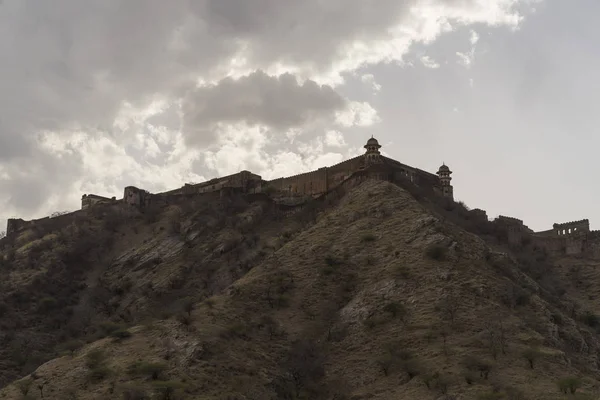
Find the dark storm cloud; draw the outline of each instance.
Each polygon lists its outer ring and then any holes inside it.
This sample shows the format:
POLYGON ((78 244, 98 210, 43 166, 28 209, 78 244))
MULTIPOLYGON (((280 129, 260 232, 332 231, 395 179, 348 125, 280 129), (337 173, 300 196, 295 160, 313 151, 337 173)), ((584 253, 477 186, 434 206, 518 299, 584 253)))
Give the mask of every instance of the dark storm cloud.
POLYGON ((238 79, 227 78, 215 84, 199 88, 184 98, 184 130, 190 137, 191 142, 205 139, 219 123, 231 123, 244 122, 249 125, 263 125, 283 131, 290 128, 299 127, 309 122, 333 116, 334 112, 344 108, 348 102, 329 86, 318 84, 310 80, 300 83, 292 74, 285 74, 278 77, 273 77, 259 71, 238 79))

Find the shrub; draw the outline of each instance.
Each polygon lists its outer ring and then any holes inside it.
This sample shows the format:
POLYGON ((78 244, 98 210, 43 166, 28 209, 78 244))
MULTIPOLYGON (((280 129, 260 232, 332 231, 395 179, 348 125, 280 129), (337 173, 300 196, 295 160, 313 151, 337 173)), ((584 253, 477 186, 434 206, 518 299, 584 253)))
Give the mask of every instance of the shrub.
POLYGON ((33 380, 29 378, 26 378, 16 382, 16 385, 22 395, 24 396, 28 395, 30 389, 33 383, 33 380))
POLYGON ((469 386, 477 381, 477 375, 475 374, 471 371, 467 370, 468 371, 465 371, 463 376, 464 376, 465 381, 469 386))
POLYGON ((100 324, 98 328, 99 328, 100 333, 105 336, 108 336, 113 334, 111 333, 124 329, 122 325, 108 321, 100 324))
POLYGON ((370 233, 366 233, 361 236, 361 241, 364 242, 373 242, 376 240, 376 236, 374 234, 370 233))
POLYGON ((435 244, 428 246, 425 251, 426 256, 431 259, 439 261, 445 260, 447 252, 447 247, 438 244, 435 244))
POLYGON ((335 257, 331 255, 329 255, 325 257, 325 262, 327 265, 328 266, 333 267, 337 266, 342 263, 335 257))
POLYGON ((49 311, 53 309, 58 305, 58 301, 54 298, 49 296, 41 299, 38 305, 38 311, 41 312, 45 312, 49 311))
POLYGON ((572 376, 568 377, 566 377, 559 380, 557 384, 561 392, 566 394, 569 393, 574 394, 581 385, 581 381, 579 378, 572 376))
POLYGON ((386 312, 390 313, 394 318, 399 317, 403 320, 405 315, 406 315, 407 311, 403 304, 396 302, 392 302, 385 305, 383 310, 386 312))
POLYGON ((525 396, 524 392, 519 389, 512 387, 508 386, 504 388, 504 392, 506 393, 506 400, 525 400, 525 396))
POLYGON ((182 307, 183 311, 187 313, 189 317, 190 315, 191 317, 191 312, 193 311, 194 307, 194 300, 191 298, 187 298, 183 300, 182 307))
POLYGON ((88 374, 88 379, 93 383, 97 383, 102 381, 110 376, 112 372, 109 367, 105 365, 101 365, 90 369, 90 370, 88 374))
POLYGON ((125 385, 121 387, 122 393, 122 400, 149 400, 150 398, 144 388, 139 386, 133 385, 125 385))
POLYGON ((369 329, 372 329, 379 325, 383 324, 386 320, 380 316, 374 315, 373 316, 367 317, 364 321, 365 326, 369 329))
POLYGON ((78 340, 72 340, 67 342, 60 346, 60 350, 68 352, 72 357, 75 352, 76 351, 83 346, 83 342, 82 342, 78 340))
POLYGON ((396 272, 397 276, 403 279, 409 279, 411 276, 409 269, 405 266, 401 265, 396 268, 396 272))
POLYGON ((212 298, 208 298, 204 300, 204 302, 208 308, 212 309, 213 308, 215 304, 215 300, 212 298))
POLYGON ((153 384, 156 394, 160 397, 157 397, 161 400, 173 400, 175 395, 177 391, 183 388, 183 384, 179 382, 173 381, 157 381, 153 384))
POLYGON ((597 315, 593 313, 588 311, 582 318, 583 322, 587 325, 593 328, 597 328, 600 324, 600 319, 597 315))
POLYGON ((191 315, 184 313, 180 313, 177 315, 177 319, 182 325, 186 326, 190 326, 192 322, 192 320, 191 315))
POLYGON ((532 348, 525 350, 522 354, 522 355, 528 362, 530 369, 534 369, 536 360, 540 358, 542 354, 539 350, 534 348, 532 348))
POLYGON ((161 375, 167 368, 166 364, 162 363, 137 362, 129 366, 128 370, 130 373, 142 375, 148 375, 151 379, 155 381, 160 379, 161 375))
POLYGON ((111 332, 110 336, 116 339, 116 340, 120 340, 128 338, 132 336, 132 333, 125 329, 121 329, 111 332))
POLYGON ((411 379, 415 377, 420 374, 421 370, 421 367, 417 360, 413 359, 408 359, 400 361, 400 366, 405 373, 407 374, 409 379, 411 379))
POLYGON ((479 377, 487 380, 490 373, 492 369, 492 365, 486 361, 480 359, 476 357, 471 356, 464 359, 464 364, 468 371, 475 372, 479 373, 479 377))
POLYGON ((480 400, 495 400, 506 399, 506 395, 504 392, 492 391, 490 392, 483 393, 479 395, 478 395, 477 399, 480 400))
POLYGON ((436 390, 443 395, 447 394, 450 384, 450 380, 444 375, 442 375, 438 372, 431 374, 427 374, 422 377, 423 381, 427 387, 427 388, 432 390, 436 390))
POLYGON ((106 358, 106 354, 102 350, 98 349, 97 349, 90 351, 86 356, 86 366, 91 369, 95 368, 101 365, 105 362, 106 358))
POLYGON ((390 370, 394 363, 394 359, 392 355, 388 353, 380 357, 376 360, 376 363, 382 371, 385 376, 388 376, 390 370))

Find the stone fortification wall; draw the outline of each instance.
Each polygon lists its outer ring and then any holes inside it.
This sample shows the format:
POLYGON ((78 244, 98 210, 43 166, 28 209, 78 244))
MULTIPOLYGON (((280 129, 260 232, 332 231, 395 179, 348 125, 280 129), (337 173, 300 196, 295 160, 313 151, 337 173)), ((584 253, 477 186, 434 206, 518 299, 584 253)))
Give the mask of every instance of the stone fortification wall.
POLYGON ((353 173, 364 168, 364 156, 359 156, 339 163, 327 168, 327 182, 328 188, 332 188, 340 184, 345 180, 350 177, 353 173))
POLYGON ((315 196, 324 193, 328 190, 328 168, 321 168, 321 169, 284 178, 280 178, 266 182, 266 186, 270 187, 280 192, 286 193, 290 196, 299 195, 306 195, 315 196))
POLYGON ((86 214, 86 212, 82 210, 77 210, 77 211, 52 217, 46 217, 29 221, 21 219, 10 218, 7 222, 7 236, 10 236, 24 230, 33 229, 59 229, 77 221, 77 219, 86 214))
POLYGON ((261 191, 262 183, 262 177, 247 171, 241 171, 241 172, 219 178, 215 178, 208 181, 197 184, 186 184, 182 187, 174 190, 155 194, 159 196, 184 195, 199 193, 206 193, 215 191, 219 191, 224 188, 241 188, 248 193, 258 193, 261 191))
POLYGON ((81 209, 86 209, 93 206, 97 204, 107 204, 112 203, 117 201, 115 197, 109 198, 92 194, 85 194, 82 196, 81 203, 81 209))
POLYGON ((489 221, 488 215, 487 214, 484 210, 476 208, 469 211, 469 214, 472 219, 478 221, 482 221, 486 222, 489 221))
POLYGON ((556 234, 560 236, 583 232, 590 232, 589 223, 589 219, 584 219, 582 220, 563 223, 557 223, 553 224, 553 229, 555 230, 556 234))
POLYGON ((565 244, 564 239, 556 236, 542 236, 535 235, 531 236, 532 242, 535 246, 545 249, 548 253, 555 254, 563 254, 565 251, 565 244))
POLYGON ((531 233, 530 229, 524 225, 522 220, 512 217, 500 215, 493 221, 499 226, 506 230, 508 242, 512 245, 521 245, 526 234, 531 233))
POLYGON ((586 252, 591 256, 600 258, 600 231, 594 230, 586 234, 588 239, 586 245, 586 252))
MULTIPOLYGON (((220 178, 216 178, 206 182, 195 185, 188 185, 191 189, 197 193, 203 193, 220 190, 224 188, 241 188, 250 193, 255 193, 260 192, 261 188, 262 177, 247 171, 241 171, 241 172, 220 178)), ((190 191, 190 188, 186 189, 190 191)))
POLYGON ((153 195, 149 192, 145 190, 132 186, 129 186, 124 188, 124 195, 123 199, 124 203, 129 205, 134 206, 141 208, 149 204, 150 200, 153 195))

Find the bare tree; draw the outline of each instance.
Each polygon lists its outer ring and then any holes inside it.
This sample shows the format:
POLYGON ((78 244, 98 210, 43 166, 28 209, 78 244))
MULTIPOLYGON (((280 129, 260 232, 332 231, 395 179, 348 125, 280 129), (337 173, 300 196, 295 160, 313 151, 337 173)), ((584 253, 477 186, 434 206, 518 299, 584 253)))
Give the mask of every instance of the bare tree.
POLYGON ((441 313, 443 318, 450 321, 451 326, 454 326, 455 321, 457 317, 458 312, 460 308, 460 300, 458 296, 453 294, 449 294, 444 297, 438 305, 438 307, 441 313))

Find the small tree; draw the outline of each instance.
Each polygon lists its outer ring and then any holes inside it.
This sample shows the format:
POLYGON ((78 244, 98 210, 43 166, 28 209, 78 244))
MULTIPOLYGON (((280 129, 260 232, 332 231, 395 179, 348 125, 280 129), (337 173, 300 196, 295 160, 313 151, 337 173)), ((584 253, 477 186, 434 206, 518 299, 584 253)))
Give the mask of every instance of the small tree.
POLYGON ((32 379, 28 377, 17 382, 16 385, 23 396, 27 396, 33 383, 32 379))
POLYGON ((568 377, 566 377, 560 380, 559 380, 557 384, 561 392, 566 394, 568 393, 575 394, 577 390, 581 385, 581 381, 578 377, 572 376, 568 377))
POLYGON ((151 380, 156 381, 161 378, 161 374, 167 369, 167 365, 163 363, 158 363, 140 362, 136 362, 129 367, 130 373, 136 374, 145 375, 149 376, 151 380))
POLYGON ((117 341, 121 340, 126 339, 132 336, 132 333, 126 329, 118 329, 118 330, 111 332, 110 336, 112 337, 117 341))
POLYGON ((468 356, 464 361, 464 364, 468 371, 479 373, 480 378, 487 380, 490 373, 492 369, 492 365, 488 362, 472 356, 468 356))
POLYGON ((441 313, 443 318, 450 321, 451 326, 453 326, 460 308, 460 299, 455 295, 450 294, 450 295, 445 296, 442 300, 438 305, 438 307, 441 313))
POLYGON ((136 385, 128 384, 121 387, 123 400, 149 400, 149 397, 144 388, 136 385))
POLYGON ((192 298, 185 298, 182 305, 183 306, 183 310, 189 315, 187 316, 191 316, 191 313, 194 309, 194 302, 192 298))
POLYGON ((76 351, 83 346, 83 342, 82 342, 78 340, 72 340, 65 343, 61 346, 62 350, 67 352, 72 356, 74 355, 75 351, 76 351))
POLYGON ((394 359, 392 355, 390 353, 386 353, 386 354, 378 358, 376 362, 386 377, 387 376, 389 375, 390 370, 394 363, 394 359))
POLYGON ((443 246, 439 244, 432 244, 426 248, 425 253, 427 257, 434 260, 441 261, 445 260, 447 253, 447 247, 443 246))
POLYGON ((390 313, 394 318, 399 317, 403 322, 407 312, 407 311, 403 304, 396 302, 392 302, 388 304, 384 307, 384 311, 390 313))
POLYGON ((163 400, 172 400, 176 397, 174 397, 179 389, 183 388, 183 384, 179 382, 173 381, 155 381, 154 384, 155 393, 159 395, 158 399, 163 400))
POLYGON ((539 350, 540 349, 533 348, 529 348, 522 353, 522 355, 527 361, 529 365, 530 369, 534 369, 536 360, 540 358, 542 354, 539 350))

